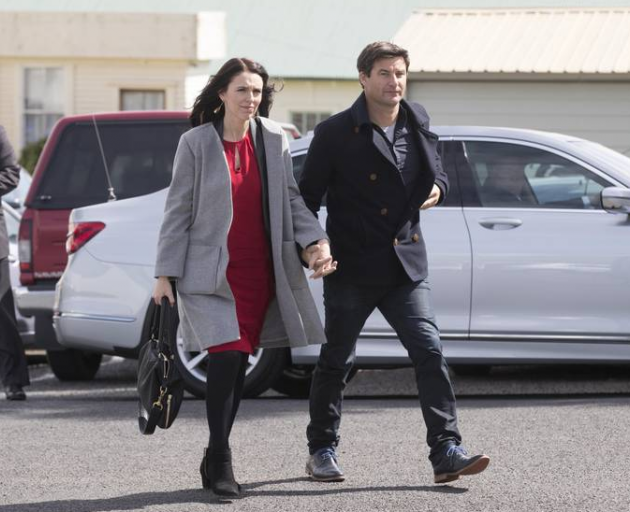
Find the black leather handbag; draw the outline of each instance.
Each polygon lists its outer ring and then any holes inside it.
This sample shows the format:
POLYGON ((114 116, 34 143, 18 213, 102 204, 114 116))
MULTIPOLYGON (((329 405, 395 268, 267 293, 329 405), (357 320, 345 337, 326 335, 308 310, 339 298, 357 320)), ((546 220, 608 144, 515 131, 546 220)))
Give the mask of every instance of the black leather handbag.
POLYGON ((170 306, 167 298, 163 297, 161 305, 155 308, 152 321, 150 338, 140 350, 137 375, 137 387, 139 398, 139 410, 138 421, 140 432, 146 435, 153 434, 157 426, 163 429, 169 428, 175 420, 182 402, 184 390, 183 380, 174 360, 175 340, 177 321, 177 308, 170 306))

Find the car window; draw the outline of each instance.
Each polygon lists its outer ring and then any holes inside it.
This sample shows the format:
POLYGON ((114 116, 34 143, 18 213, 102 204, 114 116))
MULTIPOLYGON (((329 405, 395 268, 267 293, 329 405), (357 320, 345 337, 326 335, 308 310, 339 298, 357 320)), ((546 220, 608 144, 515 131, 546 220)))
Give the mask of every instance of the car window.
MULTIPOLYGON (((292 155, 293 173, 297 184, 299 184, 305 161, 307 156, 307 152, 296 154, 292 155)), ((322 198, 321 205, 322 207, 326 207, 326 193, 322 198)))
MULTIPOLYGON (((169 122, 165 121, 123 122, 99 122, 99 130, 113 187, 118 200, 151 193, 167 187, 171 180, 173 160, 180 136, 189 128, 188 121, 169 122)), ((33 206, 40 208, 73 208, 108 201, 108 186, 102 158, 94 128, 91 123, 77 123, 66 128, 48 166, 36 193, 33 206)))
POLYGON ((442 164, 443 168, 447 175, 449 182, 449 190, 445 199, 438 207, 442 206, 449 207, 461 207, 461 198, 459 182, 456 171, 456 167, 454 159, 454 153, 452 149, 454 142, 446 142, 440 141, 438 145, 438 151, 441 157, 442 164))
POLYGON ((599 196, 602 189, 609 185, 605 180, 575 162, 545 150, 517 144, 479 141, 467 141, 463 143, 464 153, 481 206, 489 207, 540 208, 585 209, 601 209, 599 196))

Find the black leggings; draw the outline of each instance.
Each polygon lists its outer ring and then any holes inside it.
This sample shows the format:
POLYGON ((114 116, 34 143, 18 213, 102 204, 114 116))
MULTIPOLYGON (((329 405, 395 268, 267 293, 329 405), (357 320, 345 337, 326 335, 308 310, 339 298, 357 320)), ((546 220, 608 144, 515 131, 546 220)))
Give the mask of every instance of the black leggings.
POLYGON ((207 418, 210 431, 209 447, 212 453, 223 453, 229 451, 229 436, 240 404, 248 359, 248 353, 236 351, 227 351, 208 354, 208 361, 206 397, 206 404, 207 418))

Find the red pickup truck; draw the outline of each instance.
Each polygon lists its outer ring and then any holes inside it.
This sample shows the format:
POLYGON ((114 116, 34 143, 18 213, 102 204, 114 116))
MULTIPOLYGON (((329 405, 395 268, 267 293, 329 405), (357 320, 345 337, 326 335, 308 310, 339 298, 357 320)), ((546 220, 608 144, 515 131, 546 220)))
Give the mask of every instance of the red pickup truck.
POLYGON ((62 380, 81 380, 93 378, 100 365, 101 355, 64 348, 57 342, 52 322, 55 284, 63 272, 67 261, 65 248, 70 210, 74 208, 148 194, 169 186, 173 160, 180 135, 190 128, 187 111, 148 111, 143 112, 120 112, 71 116, 63 118, 55 125, 38 161, 27 197, 19 231, 20 286, 15 294, 18 309, 25 316, 35 316, 35 347, 46 349, 50 365, 56 376, 62 380))

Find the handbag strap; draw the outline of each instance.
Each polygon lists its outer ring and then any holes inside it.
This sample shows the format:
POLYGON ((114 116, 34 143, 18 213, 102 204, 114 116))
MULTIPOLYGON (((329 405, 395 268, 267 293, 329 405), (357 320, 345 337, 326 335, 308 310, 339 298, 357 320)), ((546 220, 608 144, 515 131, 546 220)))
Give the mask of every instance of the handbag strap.
MULTIPOLYGON (((160 306, 156 307, 156 310, 154 314, 152 332, 157 335, 158 347, 159 352, 164 353, 170 356, 175 348, 171 346, 171 309, 176 306, 171 306, 166 295, 161 300, 160 306), (157 330, 156 329, 156 323, 158 323, 157 330)), ((174 281, 170 282, 174 297, 177 296, 176 286, 174 281)))

